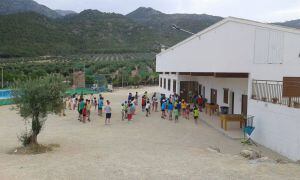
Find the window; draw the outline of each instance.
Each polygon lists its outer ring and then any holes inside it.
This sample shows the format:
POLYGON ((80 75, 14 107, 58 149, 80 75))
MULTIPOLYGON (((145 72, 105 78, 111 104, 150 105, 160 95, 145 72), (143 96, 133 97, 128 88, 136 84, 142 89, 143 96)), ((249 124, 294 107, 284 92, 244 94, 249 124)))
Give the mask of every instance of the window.
POLYGON ((162 78, 160 78, 160 87, 162 87, 162 78))
POLYGON ((166 78, 164 78, 164 83, 163 88, 166 89, 166 78))
POLYGON ((226 104, 228 104, 229 96, 229 89, 224 88, 223 102, 226 104))
POLYGON ((279 31, 272 31, 262 28, 256 28, 255 33, 255 46, 254 59, 254 63, 259 64, 278 64, 283 63, 284 37, 284 33, 279 31))
POLYGON ((177 93, 176 92, 176 80, 173 80, 173 92, 177 93))
POLYGON ((168 79, 168 91, 170 91, 171 87, 171 79, 168 79))

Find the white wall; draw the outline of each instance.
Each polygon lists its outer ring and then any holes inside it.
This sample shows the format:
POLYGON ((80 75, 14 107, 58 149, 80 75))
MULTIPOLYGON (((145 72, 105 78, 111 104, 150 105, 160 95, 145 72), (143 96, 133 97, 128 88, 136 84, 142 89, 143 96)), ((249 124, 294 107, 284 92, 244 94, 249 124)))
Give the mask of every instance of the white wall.
MULTIPOLYGON (((283 64, 260 64, 254 63, 255 57, 255 39, 257 29, 261 29, 261 27, 230 21, 200 36, 169 50, 157 55, 156 59, 156 70, 159 72, 244 72, 252 74, 253 79, 270 80, 282 80, 283 76, 300 76, 300 34, 294 34, 290 32, 281 32, 283 35, 283 64)), ((274 31, 264 28, 268 31, 274 31)))
POLYGON ((160 84, 160 78, 162 78, 162 87, 161 87, 159 83, 159 87, 160 91, 161 94, 165 94, 168 98, 168 96, 174 94, 173 89, 173 83, 175 79, 176 81, 176 93, 179 94, 179 86, 178 75, 176 74, 160 74, 159 77, 159 82, 160 84), (171 79, 170 90, 169 92, 168 90, 168 79, 171 79), (164 90, 163 82, 164 84, 164 79, 166 79, 166 87, 164 90))
POLYGON ((255 130, 254 131, 252 137, 255 141, 293 160, 300 160, 300 109, 291 108, 284 106, 254 100, 250 100, 248 107, 248 114, 255 116, 254 121, 255 130))
MULTIPOLYGON (((271 34, 274 29, 258 24, 247 24, 234 21, 228 21, 214 29, 207 32, 202 35, 157 55, 156 60, 156 68, 157 72, 236 72, 249 73, 249 79, 266 80, 275 80, 282 81, 284 76, 291 77, 300 77, 300 34, 296 33, 279 30, 280 37, 274 37, 276 41, 284 44, 281 46, 273 47, 265 47, 265 49, 271 51, 271 57, 268 52, 268 57, 263 55, 259 57, 268 58, 265 62, 275 62, 280 59, 281 64, 261 64, 256 61, 257 55, 255 49, 257 44, 255 40, 257 37, 257 29, 263 29, 270 32, 265 35, 271 34), (275 51, 280 47, 280 52, 275 51)), ((254 140, 294 160, 300 160, 300 110, 270 103, 266 106, 264 102, 258 102, 253 100, 249 100, 248 105, 248 114, 255 116, 255 124, 256 128, 253 135, 254 140)), ((237 114, 241 109, 241 94, 248 94, 248 98, 251 97, 251 93, 252 85, 250 80, 248 83, 241 80, 208 78, 206 77, 197 78, 192 79, 206 86, 206 97, 210 99, 210 88, 218 89, 218 104, 223 105, 223 88, 229 88, 236 92, 235 99, 235 108, 237 114)), ((189 77, 181 76, 173 77, 182 80, 193 80, 189 77)), ((161 89, 162 92, 168 94, 168 91, 161 89)))

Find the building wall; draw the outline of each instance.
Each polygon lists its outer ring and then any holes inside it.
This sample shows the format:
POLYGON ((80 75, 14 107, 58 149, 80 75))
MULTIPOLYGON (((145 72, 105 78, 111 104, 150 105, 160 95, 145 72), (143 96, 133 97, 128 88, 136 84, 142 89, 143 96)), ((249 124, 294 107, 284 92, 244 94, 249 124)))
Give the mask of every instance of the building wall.
MULTIPOLYGON (((294 76, 299 77, 300 73, 299 69, 300 63, 300 33, 296 34, 288 32, 278 31, 251 25, 234 22, 228 22, 179 46, 173 47, 157 55, 156 71, 161 72, 244 72, 252 74, 253 79, 270 80, 282 80, 283 76, 294 76), (278 52, 276 47, 271 46, 266 48, 266 50, 270 49, 274 51, 271 56, 266 58, 271 58, 269 61, 267 59, 262 63, 257 62, 257 46, 261 46, 257 42, 257 32, 262 30, 272 34, 279 34, 278 37, 281 37, 282 41, 278 40, 278 43, 281 43, 278 52), (272 58, 276 61, 277 57, 277 52, 282 58, 282 63, 273 63, 272 58)), ((261 37, 267 40, 270 37, 261 37)), ((258 61, 264 61, 263 59, 258 61)))
MULTIPOLYGON (((300 127, 300 110, 274 104, 267 104, 250 99, 252 86, 252 79, 261 80, 273 80, 282 81, 284 77, 300 77, 300 34, 296 33, 276 30, 267 28, 262 25, 245 24, 233 21, 229 21, 201 35, 163 52, 157 55, 156 60, 156 72, 234 72, 249 73, 249 81, 226 79, 219 79, 204 77, 194 77, 176 76, 180 80, 195 80, 206 87, 206 97, 210 99, 210 87, 218 89, 218 104, 222 105, 223 92, 222 88, 228 88, 236 91, 235 106, 236 113, 240 112, 241 108, 241 94, 248 94, 248 114, 255 116, 255 124, 256 128, 253 135, 253 139, 259 143, 268 147, 294 160, 300 160, 300 135, 299 131, 300 127), (273 39, 275 46, 264 46, 264 41, 268 41, 269 39, 273 39), (281 43, 277 47, 276 42, 281 43), (267 50, 272 53, 264 53, 267 50), (262 51, 259 47, 265 48, 262 51), (263 43, 257 43, 258 41, 263 43)), ((160 90, 167 94, 172 92, 162 89, 160 90)))
POLYGON ((254 123, 255 129, 251 137, 257 142, 293 160, 300 160, 300 137, 299 133, 300 127, 300 113, 299 109, 291 108, 277 104, 272 104, 254 100, 249 100, 248 114, 254 115, 254 123))
POLYGON ((178 75, 176 74, 161 74, 159 77, 159 81, 160 93, 164 94, 168 97, 170 95, 174 94, 173 87, 174 80, 176 80, 176 89, 175 93, 179 94, 179 86, 178 75), (172 80, 171 81, 170 88, 170 92, 168 89, 168 79, 172 80), (163 83, 164 83, 164 79, 166 79, 166 88, 164 88, 163 83), (160 84, 160 80, 162 77, 162 85, 160 84))

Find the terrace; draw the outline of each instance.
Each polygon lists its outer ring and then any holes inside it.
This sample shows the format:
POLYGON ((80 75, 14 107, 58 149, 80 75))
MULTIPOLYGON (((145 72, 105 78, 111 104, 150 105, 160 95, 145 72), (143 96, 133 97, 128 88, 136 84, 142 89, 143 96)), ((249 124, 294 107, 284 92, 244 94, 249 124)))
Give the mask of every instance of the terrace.
MULTIPOLYGON (((253 80, 252 87, 252 94, 251 98, 255 100, 281 105, 296 108, 300 108, 300 97, 285 97, 283 96, 284 88, 284 83, 283 81, 279 81, 259 80, 253 80)), ((295 82, 294 84, 295 88, 297 85, 295 82)), ((300 91, 299 88, 298 91, 300 91)))

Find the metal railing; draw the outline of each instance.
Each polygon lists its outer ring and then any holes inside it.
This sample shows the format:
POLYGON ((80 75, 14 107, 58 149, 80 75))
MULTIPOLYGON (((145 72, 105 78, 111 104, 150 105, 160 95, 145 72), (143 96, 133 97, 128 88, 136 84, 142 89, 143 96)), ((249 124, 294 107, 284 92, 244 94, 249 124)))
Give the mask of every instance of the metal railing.
POLYGON ((260 80, 253 80, 252 85, 252 96, 251 98, 256 100, 278 104, 289 106, 289 105, 296 108, 300 108, 300 97, 294 97, 290 98, 282 96, 283 88, 283 82, 281 81, 260 80))

